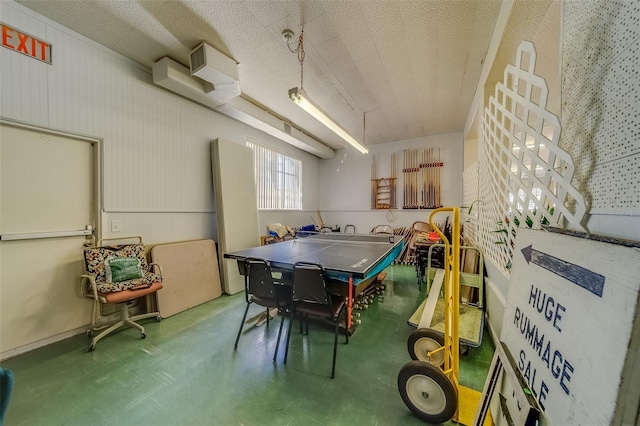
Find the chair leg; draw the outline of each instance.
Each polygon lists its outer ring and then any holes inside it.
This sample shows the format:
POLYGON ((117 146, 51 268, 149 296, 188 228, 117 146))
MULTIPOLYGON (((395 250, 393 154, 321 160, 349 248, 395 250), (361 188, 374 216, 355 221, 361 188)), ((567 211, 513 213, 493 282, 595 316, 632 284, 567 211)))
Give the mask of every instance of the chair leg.
POLYGON ((251 302, 247 302, 247 303, 243 317, 241 323, 237 336, 234 346, 234 349, 237 349, 237 347, 239 340, 248 311, 251 302))
MULTIPOLYGON (((146 338, 144 327, 132 321, 128 311, 128 304, 125 302, 120 304, 120 320, 117 321, 111 324, 105 329, 100 333, 92 338, 90 346, 90 351, 93 351, 100 340, 108 335, 112 332, 125 325, 138 329, 140 331, 142 338, 146 338)), ((94 331, 94 328, 90 329, 94 331)))
POLYGON ((278 334, 276 347, 275 350, 273 361, 276 362, 277 355, 279 347, 281 337, 284 321, 284 312, 281 312, 281 320, 278 334))
POLYGON ((335 320, 336 322, 336 329, 334 333, 333 340, 333 362, 331 365, 331 378, 333 379, 336 375, 336 356, 338 352, 338 333, 340 330, 340 318, 342 315, 341 312, 335 320))
POLYGON ((333 356, 332 369, 331 378, 333 379, 335 376, 335 369, 337 353, 337 346, 339 330, 340 320, 343 319, 345 324, 346 338, 346 342, 348 345, 348 337, 349 331, 346 327, 346 310, 343 306, 337 316, 336 321, 335 327, 334 344, 333 356))
POLYGON ((290 342, 291 331, 292 329, 292 325, 294 321, 295 311, 292 305, 290 309, 291 314, 289 323, 288 328, 288 330, 286 342, 286 347, 285 351, 284 364, 286 365, 287 361, 290 342))

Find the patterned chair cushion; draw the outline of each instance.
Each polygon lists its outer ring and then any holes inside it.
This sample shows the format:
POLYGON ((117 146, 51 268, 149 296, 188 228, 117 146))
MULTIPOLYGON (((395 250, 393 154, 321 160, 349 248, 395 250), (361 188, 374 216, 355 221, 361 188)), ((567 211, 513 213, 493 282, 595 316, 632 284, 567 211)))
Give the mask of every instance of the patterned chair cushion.
POLYGON ((84 253, 85 261, 87 272, 95 277, 97 289, 102 293, 106 293, 127 290, 142 286, 147 287, 151 286, 153 282, 162 282, 162 276, 149 271, 149 266, 146 257, 144 244, 128 244, 91 248, 85 248, 84 253), (106 283, 105 260, 112 257, 133 257, 139 259, 141 268, 144 273, 144 277, 115 283, 106 283))
POLYGON ((142 287, 143 288, 149 287, 155 282, 162 282, 162 276, 154 273, 148 272, 143 277, 130 280, 112 283, 109 283, 105 281, 96 281, 97 290, 101 293, 107 293, 133 289, 142 287))

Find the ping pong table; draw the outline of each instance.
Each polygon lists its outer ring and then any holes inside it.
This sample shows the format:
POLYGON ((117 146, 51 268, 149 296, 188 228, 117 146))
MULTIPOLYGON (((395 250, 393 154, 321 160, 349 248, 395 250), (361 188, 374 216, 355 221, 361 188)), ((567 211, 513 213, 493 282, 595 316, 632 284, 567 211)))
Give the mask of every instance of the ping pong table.
POLYGON ((224 254, 224 258, 237 260, 240 273, 244 275, 244 260, 248 258, 257 258, 266 260, 270 263, 272 270, 283 272, 283 277, 286 282, 287 274, 291 272, 295 263, 301 261, 317 263, 323 266, 329 278, 348 283, 348 303, 347 328, 351 329, 351 316, 353 297, 353 288, 356 284, 375 276, 391 264, 398 256, 404 245, 404 237, 400 235, 372 235, 329 233, 322 233, 314 235, 224 254))

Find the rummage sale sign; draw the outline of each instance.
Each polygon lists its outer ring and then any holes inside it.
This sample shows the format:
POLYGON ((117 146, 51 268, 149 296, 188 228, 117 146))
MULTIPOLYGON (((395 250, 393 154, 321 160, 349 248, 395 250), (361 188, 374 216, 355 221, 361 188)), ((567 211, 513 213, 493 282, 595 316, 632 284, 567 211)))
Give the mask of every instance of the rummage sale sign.
POLYGON ((518 232, 503 322, 501 339, 508 347, 519 369, 539 403, 549 425, 597 425, 610 424, 614 414, 623 369, 637 309, 639 282, 640 250, 574 236, 520 228, 518 232))
POLYGON ((52 64, 51 51, 51 44, 9 26, 3 23, 0 23, 1 35, 1 43, 3 47, 33 58, 48 64, 52 64))

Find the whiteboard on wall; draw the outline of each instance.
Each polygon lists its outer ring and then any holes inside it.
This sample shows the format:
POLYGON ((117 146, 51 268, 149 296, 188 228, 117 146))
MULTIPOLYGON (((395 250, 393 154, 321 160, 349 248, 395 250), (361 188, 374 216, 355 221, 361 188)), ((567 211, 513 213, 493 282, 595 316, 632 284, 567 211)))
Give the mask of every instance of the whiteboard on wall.
POLYGON ((520 228, 517 232, 517 239, 500 340, 506 344, 539 403, 549 424, 565 425, 612 424, 615 415, 620 416, 621 404, 625 404, 629 393, 635 393, 632 377, 638 372, 632 369, 637 357, 636 351, 628 348, 638 347, 637 308, 640 283, 640 249, 576 236, 520 228))
POLYGON ((223 289, 226 294, 234 294, 244 290, 244 279, 239 273, 235 260, 223 259, 223 253, 238 251, 260 245, 257 204, 254 176, 253 152, 249 147, 223 139, 219 138, 211 142, 213 184, 216 209, 218 236, 218 253, 223 289))

